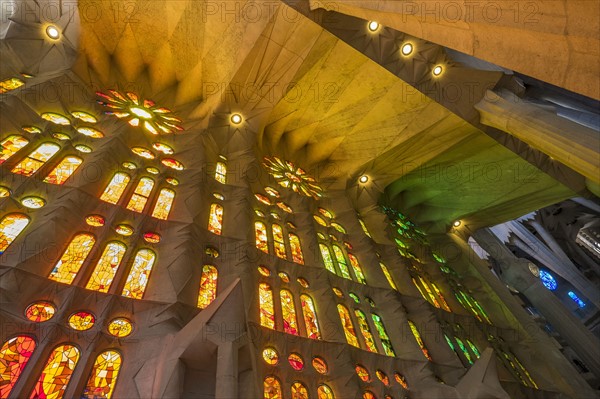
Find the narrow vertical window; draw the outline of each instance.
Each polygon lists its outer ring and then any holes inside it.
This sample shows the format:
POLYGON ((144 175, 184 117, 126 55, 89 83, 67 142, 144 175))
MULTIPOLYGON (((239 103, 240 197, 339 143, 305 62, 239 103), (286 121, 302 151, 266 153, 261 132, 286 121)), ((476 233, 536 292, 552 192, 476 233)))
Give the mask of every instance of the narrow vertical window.
POLYGON ((294 233, 290 233, 288 234, 293 263, 294 262, 300 264, 304 264, 303 254, 302 251, 299 237, 295 234, 294 233))
POLYGON ((412 321, 408 320, 408 323, 413 334, 416 340, 424 355, 428 360, 432 361, 432 359, 428 351, 423 342, 419 332, 416 326, 412 321))
POLYGON ((284 332, 289 334, 298 335, 298 331, 296 313, 293 295, 287 290, 281 290, 280 295, 282 310, 284 332))
POLYGON ((113 204, 117 203, 121 197, 126 187, 130 180, 130 176, 125 173, 119 172, 116 173, 108 184, 100 198, 100 200, 113 204))
POLYGON ((283 259, 287 259, 283 233, 282 227, 277 224, 273 224, 272 226, 273 240, 275 253, 278 257, 283 259))
POLYGON ((70 345, 62 345, 55 348, 50 355, 29 399, 40 399, 45 398, 62 399, 71 377, 79 359, 80 353, 77 347, 70 345))
POLYGON ((213 233, 217 235, 221 235, 222 230, 223 214, 223 208, 220 204, 212 203, 210 208, 210 212, 208 230, 213 233))
POLYGON ((15 385, 33 353, 36 346, 35 341, 30 336, 20 335, 7 340, 2 346, 0 350, 0 398, 7 398, 15 385))
POLYGON ((175 193, 172 189, 164 188, 160 190, 158 198, 152 212, 152 217, 163 220, 167 219, 171 209, 173 201, 174 201, 175 193))
POLYGON ((375 342, 370 330, 367 319, 364 313, 360 310, 356 309, 355 312, 358 321, 359 327, 365 341, 367 349, 371 352, 377 353, 378 352, 376 347, 375 342))
POLYGON ((263 386, 263 395, 264 399, 283 399, 281 387, 279 380, 274 377, 270 376, 265 378, 263 386))
POLYGON ((469 364, 473 364, 473 361, 470 354, 466 348, 462 340, 459 338, 455 336, 455 340, 460 348, 464 356, 468 362, 469 364))
POLYGON ((386 266, 386 265, 381 262, 379 262, 381 268, 390 286, 394 289, 398 291, 398 289, 391 275, 391 274, 386 266))
POLYGON ((81 158, 74 156, 68 156, 63 158, 59 164, 44 178, 44 182, 53 184, 62 185, 79 167, 83 161, 81 158))
POLYGON ((108 292, 108 291, 127 248, 124 244, 117 242, 109 242, 105 248, 86 286, 87 289, 103 292, 108 292))
POLYGON ((214 266, 210 265, 204 265, 202 271, 200 286, 198 297, 198 302, 197 306, 201 309, 205 309, 216 297, 217 290, 218 272, 214 266))
POLYGON ((136 254, 133 263, 122 292, 122 296, 137 299, 142 299, 149 280, 149 276, 155 261, 156 256, 154 252, 148 249, 140 249, 136 254))
POLYGON ((61 149, 58 145, 51 143, 43 143, 33 151, 24 159, 17 164, 12 170, 12 172, 26 176, 31 176, 61 149))
POLYGON ((291 399, 308 399, 308 392, 306 386, 304 385, 300 382, 294 382, 291 387, 291 399))
POLYGON ((269 253, 268 245, 268 241, 266 227, 263 222, 257 221, 255 224, 255 237, 256 247, 265 253, 269 253))
POLYGON ((275 328, 275 321, 273 301, 273 295, 271 287, 265 283, 261 283, 259 286, 259 299, 260 321, 261 325, 268 328, 273 329, 275 328))
POLYGON ((319 243, 319 246, 320 250, 326 269, 332 273, 336 274, 334 265, 332 257, 330 250, 325 244, 319 243))
POLYGON ((140 213, 143 211, 154 185, 154 181, 147 177, 142 177, 139 182, 127 206, 127 209, 140 213))
POLYGON ((342 251, 338 246, 334 244, 332 246, 339 269, 343 277, 350 280, 352 279, 347 265, 345 257, 342 251))
POLYGON ((122 363, 121 355, 116 351, 112 350, 108 350, 98 355, 96 359, 86 386, 82 396, 84 398, 95 398, 110 399, 113 394, 117 379, 122 363))
POLYGON ((446 301, 444 297, 437 286, 436 287, 435 283, 431 283, 431 286, 436 294, 439 300, 439 302, 442 308, 443 309, 448 312, 451 312, 451 310, 446 301))
POLYGON ((308 295, 302 294, 300 297, 304 320, 306 326, 307 336, 308 338, 317 339, 321 339, 320 331, 314 305, 312 299, 308 295))
POLYGON ((362 268, 358 260, 353 254, 349 253, 348 252, 348 257, 349 259, 355 275, 359 283, 366 284, 366 280, 363 273, 362 268))
POLYGON ((49 279, 62 283, 68 284, 72 284, 76 276, 95 243, 95 237, 87 233, 76 235, 71 241, 50 274, 49 279))
POLYGON ((471 341, 467 339, 466 341, 469 347, 473 353, 476 357, 478 360, 481 356, 481 355, 478 349, 471 341))
POLYGON ((347 342, 352 345, 358 348, 360 347, 358 341, 354 327, 348 309, 344 306, 338 303, 337 307, 347 342))
POLYGON ((215 180, 219 182, 219 183, 226 184, 226 175, 227 169, 225 163, 221 162, 217 162, 216 166, 215 175, 215 180))
POLYGON ((25 147, 29 142, 26 138, 16 135, 12 135, 1 141, 0 144, 0 164, 4 163, 7 160, 13 155, 21 149, 25 147))
POLYGON ((3 254, 8 247, 14 240, 24 229, 28 224, 29 224, 30 220, 26 215, 17 213, 13 213, 5 215, 0 222, 0 255, 3 254))
POLYGON ((387 333, 382 320, 380 316, 376 314, 371 314, 373 321, 386 355, 394 357, 395 353, 389 337, 387 333))
POLYGON ((361 218, 359 217, 358 216, 358 220, 361 227, 365 234, 370 238, 372 238, 372 237, 367 228, 365 224, 361 218))

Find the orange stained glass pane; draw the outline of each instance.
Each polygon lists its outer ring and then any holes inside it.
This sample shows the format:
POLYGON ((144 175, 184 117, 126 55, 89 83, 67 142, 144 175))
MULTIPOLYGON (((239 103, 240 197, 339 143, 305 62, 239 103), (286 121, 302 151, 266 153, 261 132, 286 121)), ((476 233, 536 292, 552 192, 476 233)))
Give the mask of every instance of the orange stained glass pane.
POLYGON ((165 158, 161 160, 162 164, 173 169, 180 171, 184 169, 184 165, 180 162, 172 158, 165 158))
POLYGON ((358 321, 359 327, 364 339, 368 350, 371 352, 377 353, 377 348, 373 337, 371 333, 367 319, 364 313, 360 310, 356 309, 355 312, 358 321))
POLYGON ((127 206, 127 209, 140 213, 142 212, 144 208, 154 185, 154 181, 147 177, 142 177, 139 182, 127 206))
POLYGON ((388 377, 384 372, 380 370, 376 370, 376 375, 379 380, 386 386, 389 386, 390 384, 389 378, 388 377))
POLYGON ((69 317, 68 322, 69 326, 75 330, 84 331, 92 328, 95 323, 95 317, 92 313, 81 311, 73 314, 69 317))
POLYGON ((165 220, 167 219, 171 209, 173 201, 174 201, 175 193, 173 190, 166 188, 162 188, 160 192, 152 213, 152 217, 160 219, 165 220))
POLYGON ((112 350, 108 350, 97 356, 82 396, 84 398, 96 398, 109 399, 112 397, 118 374, 122 364, 122 360, 121 355, 116 351, 112 350))
POLYGON ((290 233, 288 234, 293 263, 294 262, 300 264, 304 264, 303 254, 302 251, 299 237, 295 234, 294 233, 290 233))
POLYGON ((223 213, 223 208, 220 204, 212 203, 210 209, 208 229, 209 231, 215 234, 220 235, 222 231, 223 213))
POLYGON ((0 221, 0 255, 3 254, 8 247, 14 240, 24 229, 28 224, 29 224, 30 220, 26 215, 18 213, 13 213, 5 215, 0 221))
POLYGON ((133 330, 133 325, 129 319, 122 317, 111 320, 107 328, 108 332, 112 335, 116 337, 122 338, 127 336, 131 334, 133 330))
POLYGON ((110 203, 115 204, 119 201, 126 187, 130 180, 130 176, 122 172, 116 173, 108 184, 100 198, 100 200, 110 203))
POLYGON ((29 140, 21 136, 17 135, 11 135, 6 138, 0 142, 0 164, 4 163, 8 159, 17 152, 28 144, 29 140))
POLYGON ((393 374, 395 379, 404 389, 408 390, 409 388, 408 384, 404 376, 397 372, 393 374))
POLYGON ((260 202, 266 205, 271 205, 271 202, 269 198, 261 194, 255 194, 255 198, 260 202))
POLYGON ((66 344, 58 346, 53 350, 48 359, 43 370, 40 375, 30 396, 30 399, 40 399, 44 398, 51 399, 62 399, 71 377, 79 359, 80 353, 78 349, 74 346, 66 344))
POLYGON ((355 275, 359 283, 366 284, 366 280, 363 273, 362 268, 358 260, 353 254, 349 253, 348 252, 348 257, 349 259, 355 275))
POLYGON ((53 269, 48 278, 61 283, 69 284, 73 284, 72 283, 84 262, 95 244, 95 236, 85 233, 83 234, 78 234, 72 239, 67 248, 53 269))
POLYGON ((263 386, 263 399, 283 399, 281 387, 279 380, 274 377, 270 376, 265 378, 263 386))
POLYGON ((342 276, 343 277, 350 280, 352 279, 347 265, 345 257, 342 250, 341 250, 339 246, 335 245, 332 245, 332 246, 338 265, 340 271, 342 276))
POLYGON ((307 336, 308 338, 317 339, 321 339, 318 321, 316 315, 315 308, 312 299, 308 295, 302 294, 300 297, 303 315, 306 328, 307 336))
POLYGON ((428 360, 432 361, 432 359, 428 351, 423 342, 419 332, 416 326, 412 321, 408 320, 408 323, 413 334, 416 340, 424 355, 428 360))
POLYGON ((444 297, 439 289, 435 284, 436 283, 431 283, 431 286, 436 294, 439 300, 439 302, 442 308, 443 309, 448 312, 451 312, 451 310, 444 297))
POLYGON ((12 77, 7 79, 0 81, 0 94, 3 94, 16 89, 24 85, 26 83, 20 79, 15 77, 12 77))
POLYGON ((337 307, 338 313, 340 317, 343 328, 347 342, 352 345, 358 348, 359 346, 358 340, 356 334, 348 309, 344 306, 338 303, 337 307))
POLYGON ((60 150, 59 146, 53 143, 43 143, 34 150, 24 159, 17 164, 12 170, 12 172, 26 176, 31 176, 42 166, 60 150))
POLYGON ((283 235, 283 231, 281 226, 277 224, 272 224, 272 230, 273 236, 275 253, 278 257, 283 259, 287 259, 286 250, 283 235))
POLYGON ((291 399, 307 399, 309 398, 307 388, 303 384, 299 382, 296 382, 292 384, 291 389, 291 399))
POLYGON ((0 398, 7 398, 12 390, 33 353, 35 349, 36 345, 35 341, 30 336, 20 335, 9 339, 3 344, 0 350, 0 398))
POLYGON ((377 399, 375 395, 371 392, 369 391, 365 391, 363 394, 363 399, 377 399))
POLYGON ((312 363, 313 366, 317 372, 321 374, 325 374, 328 372, 328 368, 327 364, 323 358, 317 356, 313 358, 312 363))
POLYGON ((281 290, 280 295, 282 310, 284 332, 289 334, 298 335, 298 328, 297 324, 296 311, 293 296, 290 291, 286 290, 281 290))
POLYGON ((122 292, 122 296, 137 299, 142 299, 149 280, 149 276, 151 272, 157 255, 152 251, 148 249, 140 249, 136 254, 133 263, 122 292))
POLYGON ((317 390, 318 399, 335 399, 333 392, 330 387, 324 384, 320 385, 317 390))
POLYGON ((203 268, 201 277, 200 286, 198 297, 198 307, 202 309, 206 308, 216 297, 217 290, 218 272, 214 266, 210 265, 205 265, 203 268))
POLYGON ((437 308, 441 308, 441 306, 438 301, 436 297, 433 293, 430 287, 428 282, 423 278, 419 275, 418 278, 426 292, 430 302, 437 308))
POLYGON ((261 325, 268 328, 273 329, 275 328, 275 321, 273 299, 273 295, 271 287, 265 283, 261 283, 259 286, 259 299, 260 321, 261 325))
POLYGON ((225 184, 226 182, 226 177, 227 169, 225 163, 221 162, 217 162, 216 167, 215 176, 215 180, 216 180, 220 183, 225 184))
POLYGON ((56 309, 52 303, 45 301, 38 301, 28 306, 25 312, 26 317, 31 321, 40 323, 49 320, 55 315, 56 309))
POLYGON ((126 246, 122 243, 113 241, 108 243, 103 252, 86 286, 87 289, 103 292, 108 292, 109 289, 126 250, 126 246))
POLYGON ((265 362, 270 365, 275 365, 277 364, 279 360, 279 356, 276 350, 273 348, 268 347, 263 350, 262 355, 265 362))
POLYGON ((256 247, 265 253, 269 253, 268 246, 268 241, 266 227, 263 222, 257 221, 255 224, 255 233, 256 247))
POLYGON ((369 382, 370 380, 370 375, 368 371, 365 367, 362 366, 357 364, 355 367, 355 371, 360 379, 365 382, 369 382))

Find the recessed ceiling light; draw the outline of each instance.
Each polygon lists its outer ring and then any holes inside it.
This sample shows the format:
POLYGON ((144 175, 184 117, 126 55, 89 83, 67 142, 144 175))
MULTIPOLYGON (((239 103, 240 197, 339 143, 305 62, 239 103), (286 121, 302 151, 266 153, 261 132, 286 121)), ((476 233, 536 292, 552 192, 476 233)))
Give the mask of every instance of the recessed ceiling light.
POLYGON ((432 72, 434 76, 440 76, 443 71, 443 67, 440 65, 436 65, 438 66, 435 66, 432 72))
POLYGON ((376 21, 369 21, 368 25, 368 29, 372 32, 374 32, 378 30, 380 26, 380 24, 376 21))
POLYGON ((459 220, 457 220, 453 222, 453 226, 456 227, 458 227, 463 223, 459 220))
POLYGON ((54 40, 58 39, 60 37, 60 33, 58 29, 58 28, 53 25, 49 25, 46 29, 46 33, 48 37, 54 40))
POLYGON ((403 45, 401 49, 401 53, 405 56, 407 56, 411 54, 413 50, 413 46, 411 43, 407 43, 403 45))
POLYGON ((235 113, 233 114, 232 114, 230 119, 232 123, 237 125, 241 123, 243 119, 241 115, 239 113, 235 113))
POLYGON ((362 175, 361 177, 360 175, 359 182, 362 183, 363 183, 363 184, 368 182, 369 178, 367 175, 362 175))

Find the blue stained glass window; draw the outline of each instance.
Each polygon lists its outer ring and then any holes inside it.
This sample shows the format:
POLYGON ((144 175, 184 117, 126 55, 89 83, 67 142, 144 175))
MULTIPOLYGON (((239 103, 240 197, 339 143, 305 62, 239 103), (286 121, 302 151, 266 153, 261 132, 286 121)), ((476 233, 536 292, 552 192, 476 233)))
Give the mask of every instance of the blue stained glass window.
POLYGON ((582 308, 586 306, 585 302, 582 301, 573 291, 569 291, 568 294, 569 297, 577 304, 579 308, 582 308))
POLYGON ((547 289, 552 290, 556 290, 557 286, 557 283, 554 277, 549 273, 543 270, 540 270, 539 276, 543 284, 547 289))

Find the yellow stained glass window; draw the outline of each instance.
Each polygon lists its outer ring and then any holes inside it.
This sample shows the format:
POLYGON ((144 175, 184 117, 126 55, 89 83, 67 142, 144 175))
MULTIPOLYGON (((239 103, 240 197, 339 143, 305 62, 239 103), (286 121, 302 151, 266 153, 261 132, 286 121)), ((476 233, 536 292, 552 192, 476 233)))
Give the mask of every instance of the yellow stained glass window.
POLYGON ((281 385, 278 379, 272 376, 269 376, 265 378, 263 386, 263 399, 283 399, 281 385))
POLYGON ((147 177, 142 177, 139 182, 127 206, 127 209, 140 213, 143 211, 154 185, 154 181, 147 177))
POLYGON ((405 377, 401 374, 397 372, 393 374, 395 379, 404 389, 408 390, 409 388, 408 384, 405 377))
POLYGON ((73 314, 69 317, 68 322, 69 326, 75 330, 84 331, 92 328, 95 323, 95 316, 91 313, 83 311, 80 311, 73 314))
POLYGON ((85 219, 87 224, 94 227, 99 227, 104 226, 105 222, 105 218, 100 215, 87 215, 85 219))
POLYGON ((365 224, 361 218, 359 216, 358 220, 361 227, 364 232, 367 236, 371 238, 371 235, 368 230, 365 224))
POLYGON ((226 177, 227 169, 225 163, 221 162, 217 162, 216 167, 215 176, 215 180, 219 182, 219 183, 226 184, 226 177))
POLYGON ((115 204, 119 201, 126 187, 130 180, 130 176, 122 172, 116 173, 108 184, 100 198, 100 200, 110 203, 115 204))
POLYGON ((318 398, 319 399, 335 399, 333 392, 330 387, 324 384, 320 384, 317 390, 318 398))
POLYGON ((0 255, 4 253, 8 247, 14 240, 24 229, 28 224, 29 224, 30 220, 26 215, 18 213, 12 213, 4 216, 0 221, 0 255))
POLYGON ((371 333, 369 325, 365 314, 361 310, 357 309, 354 311, 358 321, 359 328, 364 339, 366 344, 367 350, 371 352, 378 353, 377 348, 372 334, 371 333))
POLYGON ((307 399, 309 398, 307 389, 302 383, 298 382, 294 382, 291 387, 291 399, 307 399))
POLYGON ((257 221, 255 224, 255 233, 256 247, 265 253, 269 253, 268 246, 268 241, 266 227, 263 222, 257 221))
POLYGON ((126 250, 126 246, 122 243, 113 241, 108 243, 103 252, 86 286, 87 289, 103 292, 108 292, 109 289, 126 250))
POLYGON ((173 169, 180 171, 184 169, 184 165, 180 162, 172 158, 165 158, 161 160, 162 164, 173 169))
POLYGON ((0 198, 5 198, 10 197, 11 193, 9 189, 7 187, 1 186, 0 187, 0 198))
POLYGON ((210 209, 210 213, 209 217, 208 230, 214 234, 221 235, 222 230, 223 216, 223 208, 220 204, 212 203, 210 209))
POLYGON ((395 356, 395 353, 389 337, 386 331, 385 327, 381 318, 379 315, 373 313, 371 316, 379 336, 381 342, 384 349, 385 354, 389 356, 395 356))
POLYGON ((39 323, 49 320, 55 315, 56 309, 52 303, 45 301, 39 301, 34 303, 33 303, 26 308, 25 314, 28 320, 39 323))
POLYGON ((283 321, 284 332, 289 334, 298 335, 298 328, 297 324, 296 311, 293 296, 290 291, 286 290, 281 290, 280 295, 282 309, 283 321))
POLYGON ((408 323, 413 334, 416 340, 424 355, 428 360, 432 361, 432 359, 428 351, 423 342, 419 332, 416 326, 412 321, 408 320, 408 323))
POLYGON ((326 227, 327 227, 328 224, 327 223, 323 218, 317 215, 313 215, 314 220, 320 225, 326 227))
POLYGON ((72 284, 76 276, 95 243, 95 238, 93 235, 86 233, 76 235, 67 246, 67 248, 53 269, 48 278, 61 283, 72 284))
POLYGON ((45 200, 37 196, 30 196, 26 197, 21 200, 21 204, 28 208, 34 209, 38 209, 44 206, 45 206, 46 202, 45 200))
POLYGON ((431 283, 431 286, 436 294, 439 300, 439 302, 442 308, 443 309, 448 312, 451 312, 451 310, 444 297, 438 287, 433 283, 431 283))
POLYGON ((132 147, 131 150, 133 153, 143 158, 148 159, 154 159, 155 155, 149 150, 143 147, 132 147))
POLYGON ((334 222, 332 222, 331 225, 335 230, 343 234, 346 234, 346 229, 338 223, 334 222))
POLYGON ((268 328, 273 329, 275 328, 275 319, 273 301, 273 295, 271 287, 265 283, 261 283, 259 286, 259 299, 260 321, 261 325, 268 328))
POLYGON ((71 377, 79 359, 80 353, 78 348, 72 345, 65 344, 55 348, 50 355, 30 396, 30 399, 38 399, 42 398, 55 399, 62 399, 71 377))
POLYGON ((262 266, 258 266, 258 270, 261 275, 267 277, 269 277, 271 273, 269 269, 267 267, 260 265, 262 266))
POLYGON ((393 289, 398 290, 398 289, 391 275, 391 274, 386 266, 386 265, 381 262, 379 262, 381 268, 389 284, 393 289))
POLYGON ((127 336, 131 334, 133 330, 133 325, 129 319, 122 317, 111 320, 107 328, 108 332, 112 335, 116 337, 122 338, 127 336))
POLYGON ((58 125, 67 126, 71 124, 70 120, 66 117, 63 115, 57 113, 51 112, 46 112, 39 115, 43 119, 51 122, 58 125))
POLYGON ((376 375, 379 380, 386 386, 389 386, 390 384, 388 376, 382 371, 380 370, 376 370, 376 375))
POLYGON ((152 145, 154 149, 155 149, 165 154, 170 155, 174 154, 174 149, 168 145, 164 143, 158 142, 154 142, 152 145))
POLYGON ((263 350, 262 355, 265 362, 270 365, 274 365, 278 364, 279 356, 277 352, 274 348, 268 347, 263 350))
POLYGON ((28 144, 29 140, 21 136, 17 135, 11 135, 6 138, 0 142, 0 164, 4 163, 8 159, 17 152, 28 144))
POLYGON ((120 354, 114 350, 108 350, 98 355, 96 359, 86 386, 82 396, 84 398, 96 398, 109 399, 112 397, 118 374, 122 364, 122 359, 120 354))
POLYGON ((340 247, 336 245, 332 246, 334 252, 337 263, 342 276, 343 277, 350 280, 352 279, 347 265, 345 257, 340 247))
POLYGON ((86 112, 82 111, 75 111, 71 112, 71 114, 75 118, 87 123, 97 123, 97 118, 94 116, 86 112))
POLYGON ((355 371, 360 379, 365 382, 369 382, 370 380, 370 375, 368 371, 365 367, 362 366, 357 364, 355 367, 355 371))
POLYGON ((302 310, 308 338, 317 339, 321 339, 321 335, 313 301, 308 295, 302 294, 300 297, 302 310))
POLYGON ((286 250, 284 241, 283 230, 281 226, 277 224, 272 224, 273 241, 275 253, 278 257, 283 259, 287 259, 286 250))
POLYGON ((148 249, 140 249, 136 254, 133 263, 122 292, 122 296, 137 299, 142 299, 157 255, 152 251, 148 249))
POLYGON ((348 257, 349 259, 355 275, 359 283, 366 284, 366 282, 362 268, 358 260, 353 254, 349 253, 348 252, 348 257))
POLYGON ((437 308, 441 308, 441 307, 428 284, 421 276, 417 276, 421 284, 421 287, 425 289, 425 291, 422 290, 416 280, 413 278, 413 282, 420 292, 424 299, 432 304, 437 308))
POLYGON ((344 306, 338 303, 337 308, 341 321, 347 342, 352 345, 358 348, 360 347, 352 321, 348 309, 344 306))
POLYGON ((172 189, 164 188, 160 190, 160 192, 152 213, 152 217, 160 219, 165 220, 167 219, 171 209, 173 201, 174 201, 175 193, 172 189))
POLYGON ((83 135, 93 138, 100 138, 105 137, 103 133, 97 129, 90 127, 84 126, 76 128, 77 132, 83 135))
POLYGON ((59 146, 53 143, 43 143, 34 150, 24 159, 19 162, 12 170, 12 172, 26 176, 31 176, 61 149, 59 146))
POLYGON ((319 247, 326 269, 332 273, 336 274, 332 256, 330 250, 325 244, 319 243, 319 247))
POLYGON ((210 265, 205 265, 202 270, 202 272, 198 297, 198 307, 202 309, 206 308, 216 297, 217 290, 218 272, 214 266, 210 265))
MULTIPOLYGON (((56 166, 54 170, 43 180, 46 182, 56 184, 62 184, 79 166, 83 162, 80 158, 73 156, 68 156, 62 160, 60 164, 56 166)), ((65 140, 69 139, 68 136, 65 140)))
POLYGON ((303 254, 302 251, 299 237, 295 234, 294 233, 290 233, 288 234, 293 263, 294 262, 300 264, 304 264, 303 254))
POLYGON ((293 213, 293 209, 290 206, 283 202, 277 202, 276 204, 279 208, 288 213, 293 213))
POLYGON ((3 344, 0 350, 0 398, 8 398, 9 395, 20 376, 20 375, 27 364, 35 349, 36 344, 33 338, 25 335, 20 335, 9 339, 3 344))
POLYGON ((24 81, 20 79, 15 77, 12 77, 7 79, 0 81, 0 94, 4 94, 8 92, 16 89, 24 85, 25 83, 24 81))

